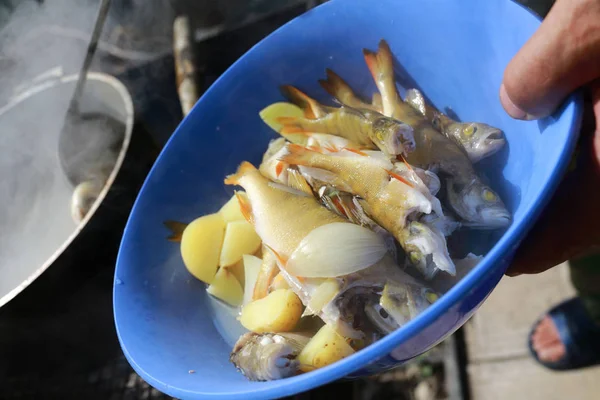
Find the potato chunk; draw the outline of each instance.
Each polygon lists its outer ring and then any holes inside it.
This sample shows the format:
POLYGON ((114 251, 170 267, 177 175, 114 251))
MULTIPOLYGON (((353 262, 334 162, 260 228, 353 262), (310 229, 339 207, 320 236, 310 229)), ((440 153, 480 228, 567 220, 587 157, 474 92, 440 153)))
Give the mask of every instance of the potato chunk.
MULTIPOLYGON (((227 223, 235 221, 246 221, 241 211, 240 205, 236 195, 234 194, 226 204, 220 209, 218 213, 222 216, 225 222, 227 223)), ((247 197, 246 196, 245 192, 238 191, 237 194, 243 197, 247 197)))
POLYGON ((287 332, 293 330, 301 317, 303 310, 303 304, 296 294, 291 289, 281 289, 272 292, 267 296, 259 300, 254 301, 245 305, 242 309, 240 320, 241 324, 247 329, 256 333, 275 332, 287 332))
POLYGON ((342 336, 339 335, 333 328, 328 325, 324 325, 313 337, 299 355, 297 359, 300 363, 302 372, 306 372, 329 365, 350 355, 355 352, 342 336))
POLYGON ((208 293, 233 306, 238 306, 241 304, 243 297, 243 291, 242 287, 234 275, 226 268, 221 268, 216 274, 211 285, 207 289, 208 293))
POLYGON ((255 285, 262 263, 261 259, 251 255, 243 255, 244 281, 244 297, 243 304, 247 304, 251 302, 253 295, 255 285))
POLYGON ((209 284, 213 281, 218 266, 221 249, 223 242, 225 227, 225 223, 222 217, 218 214, 211 214, 199 218, 190 223, 182 233, 180 249, 184 264, 190 273, 200 280, 209 284))
POLYGON ((226 267, 234 264, 241 260, 244 254, 252 254, 257 251, 261 243, 261 239, 256 233, 252 225, 244 220, 245 221, 234 221, 228 223, 225 231, 225 235, 221 252, 219 265, 222 267, 226 267))

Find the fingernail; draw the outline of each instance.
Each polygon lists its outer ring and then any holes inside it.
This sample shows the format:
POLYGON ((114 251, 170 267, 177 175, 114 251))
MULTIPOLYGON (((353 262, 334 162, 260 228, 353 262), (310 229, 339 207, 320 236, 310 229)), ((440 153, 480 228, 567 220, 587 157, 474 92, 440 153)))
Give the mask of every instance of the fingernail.
POLYGON ((525 120, 529 120, 534 119, 533 116, 528 115, 525 111, 522 110, 514 104, 508 95, 505 87, 503 82, 500 88, 500 100, 506 112, 512 117, 516 119, 525 120))

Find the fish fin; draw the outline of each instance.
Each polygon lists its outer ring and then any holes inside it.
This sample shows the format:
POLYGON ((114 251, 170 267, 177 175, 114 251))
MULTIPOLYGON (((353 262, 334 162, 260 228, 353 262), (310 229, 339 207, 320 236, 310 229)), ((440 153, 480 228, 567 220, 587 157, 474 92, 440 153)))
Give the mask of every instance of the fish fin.
POLYGON ((268 250, 272 252, 272 253, 275 257, 279 265, 283 268, 287 264, 288 260, 277 252, 277 251, 270 246, 264 243, 263 244, 268 250))
POLYGON ((282 135, 289 134, 301 134, 308 133, 300 124, 300 119, 296 117, 279 117, 275 120, 282 125, 280 132, 282 135))
POLYGON ((410 171, 415 172, 411 165, 410 164, 406 159, 403 154, 401 154, 397 156, 397 160, 398 158, 400 162, 401 160, 405 166, 406 164, 406 166, 410 171))
POLYGON ((252 208, 250 203, 247 198, 246 198, 236 191, 235 194, 239 204, 241 213, 248 223, 253 223, 252 208))
POLYGON ((354 192, 351 187, 336 174, 330 171, 320 168, 311 167, 307 166, 300 166, 300 171, 304 176, 308 176, 310 180, 311 179, 317 180, 323 182, 332 186, 342 191, 354 194, 354 192))
POLYGON ((228 175, 224 181, 225 185, 238 185, 241 178, 248 173, 252 171, 257 171, 256 167, 249 162, 243 161, 239 166, 235 174, 228 175))
POLYGON ((293 103, 302 108, 305 113, 306 118, 314 119, 322 116, 326 113, 323 108, 321 104, 297 88, 293 86, 289 85, 284 85, 280 88, 283 95, 289 100, 293 103))
POLYGON ((315 151, 299 145, 292 144, 287 145, 289 153, 282 156, 279 160, 291 165, 303 165, 307 164, 308 160, 307 159, 310 153, 315 153, 315 151))
POLYGON ((385 169, 385 170, 390 176, 391 177, 407 185, 412 188, 414 188, 414 185, 404 178, 390 170, 385 169))
POLYGON ((172 220, 168 220, 163 222, 164 226, 171 231, 171 235, 169 235, 166 239, 172 242, 181 242, 182 235, 184 231, 188 224, 172 220))
POLYGON ((276 176, 277 177, 279 177, 283 171, 285 165, 283 162, 279 161, 280 162, 277 162, 275 170, 276 176))
POLYGON ((281 116, 276 118, 276 122, 277 122, 283 125, 291 125, 299 123, 299 121, 298 117, 281 116))
POLYGON ((311 196, 314 196, 312 189, 306 180, 298 170, 290 168, 288 171, 288 185, 293 188, 297 190, 301 191, 311 196))
POLYGON ((333 153, 341 151, 336 146, 332 144, 329 144, 323 147, 328 151, 332 152, 333 153))
POLYGON ((426 111, 425 107, 426 103, 423 95, 418 89, 411 88, 406 91, 405 98, 405 102, 412 106, 415 109, 424 116, 426 116, 426 111))
POLYGON ((359 150, 347 147, 345 147, 341 150, 345 150, 356 154, 362 156, 368 156, 368 154, 359 150))
POLYGON ((380 93, 374 93, 372 97, 372 106, 378 110, 380 112, 384 111, 383 110, 383 106, 382 97, 380 93))

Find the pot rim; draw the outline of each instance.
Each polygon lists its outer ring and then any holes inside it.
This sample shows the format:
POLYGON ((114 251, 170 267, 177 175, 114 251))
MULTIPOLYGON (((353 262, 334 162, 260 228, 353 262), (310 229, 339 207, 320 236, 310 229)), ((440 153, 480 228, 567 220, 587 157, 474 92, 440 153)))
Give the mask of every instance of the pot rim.
MULTIPOLYGON (((57 260, 72 243, 95 214, 100 205, 104 200, 121 168, 130 145, 133 130, 134 114, 133 100, 129 91, 123 83, 114 76, 100 72, 88 72, 87 80, 98 81, 110 86, 120 95, 124 103, 125 118, 124 122, 125 128, 123 142, 114 166, 98 197, 86 215, 67 238, 42 265, 31 273, 24 281, 0 298, 0 308, 14 298, 33 282, 57 260)), ((46 72, 55 77, 37 83, 35 78, 30 81, 35 84, 11 98, 6 105, 0 107, 0 116, 32 97, 47 90, 52 89, 60 85, 74 83, 80 74, 75 74, 63 76, 60 72, 58 77, 50 71, 46 72)))

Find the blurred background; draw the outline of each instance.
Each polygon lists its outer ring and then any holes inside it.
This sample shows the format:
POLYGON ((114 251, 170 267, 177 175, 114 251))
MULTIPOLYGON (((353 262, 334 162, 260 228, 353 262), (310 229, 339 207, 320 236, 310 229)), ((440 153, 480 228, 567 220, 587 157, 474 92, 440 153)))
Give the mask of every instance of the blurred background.
MULTIPOLYGON (((319 0, 113 0, 91 70, 114 76, 125 85, 132 97, 135 119, 129 152, 135 155, 111 189, 111 194, 104 202, 112 218, 77 242, 77 251, 68 251, 51 269, 13 300, 0 308, 0 399, 165 399, 169 398, 148 386, 131 369, 121 353, 113 323, 112 308, 112 281, 118 246, 130 207, 153 161, 187 111, 188 96, 196 99, 237 59, 265 36, 290 20, 323 2, 319 0), (191 43, 183 55, 174 56, 174 40, 183 36, 191 43), (176 17, 184 17, 190 32, 173 27, 176 17), (182 78, 192 83, 192 88, 183 89, 182 78), (177 75, 177 67, 186 73, 177 75)), ((525 342, 529 327, 540 313, 572 292, 563 266, 536 278, 521 278, 503 282, 468 325, 430 352, 396 370, 366 379, 338 382, 294 397, 306 399, 323 399, 337 396, 349 399, 465 400, 472 399, 598 399, 598 369, 566 374, 552 374, 536 366, 528 357, 525 342), (524 311, 520 303, 526 295, 530 303, 524 311), (539 293, 535 300, 530 297, 533 286, 539 293)), ((99 0, 0 0, 0 108, 12 101, 29 88, 60 76, 77 73, 82 64, 99 4, 99 0)), ((521 0, 523 4, 542 17, 547 14, 553 0, 521 0)), ((29 109, 20 114, 21 119, 34 119, 39 110, 29 109)), ((7 150, 5 139, 0 137, 0 149, 7 150)), ((56 119, 65 117, 57 112, 56 119)))

